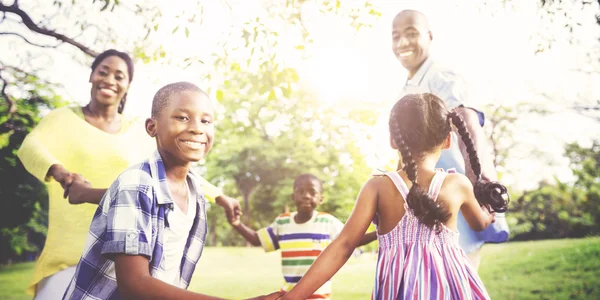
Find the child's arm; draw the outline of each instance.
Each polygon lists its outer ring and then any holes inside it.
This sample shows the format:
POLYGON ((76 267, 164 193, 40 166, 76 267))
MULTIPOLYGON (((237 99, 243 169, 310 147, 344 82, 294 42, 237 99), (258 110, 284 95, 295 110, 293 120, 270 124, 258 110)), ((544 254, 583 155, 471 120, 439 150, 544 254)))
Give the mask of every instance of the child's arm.
POLYGON ((254 246, 259 246, 261 245, 257 232, 252 229, 248 227, 239 220, 239 215, 235 220, 231 222, 232 227, 250 243, 254 246))
POLYGON ((119 254, 114 256, 115 267, 118 290, 122 298, 127 299, 221 299, 216 297, 194 293, 177 287, 164 282, 158 279, 151 277, 149 273, 149 263, 148 258, 140 255, 133 255, 119 254))
POLYGON ((459 209, 461 211, 470 228, 476 231, 481 231, 488 227, 494 220, 494 214, 490 214, 488 210, 480 205, 475 197, 473 190, 473 187, 469 179, 464 175, 457 173, 447 175, 445 184, 453 187, 452 190, 456 191, 456 194, 460 196, 464 201, 459 209))
POLYGON ((376 231, 372 231, 374 232, 367 233, 362 237, 358 245, 358 246, 362 246, 370 243, 375 240, 377 240, 377 235, 376 231))
POLYGON ((225 212, 229 222, 232 222, 241 216, 242 214, 241 208, 238 200, 227 196, 221 193, 215 197, 215 203, 222 207, 225 212))
MULTIPOLYGON (((149 275, 149 263, 146 257, 139 255, 130 255, 120 254, 114 256, 116 276, 117 280, 118 290, 122 298, 127 299, 198 299, 223 299, 221 298, 196 293, 179 288, 152 277, 149 275)), ((269 295, 256 297, 251 299, 275 299, 281 295, 280 291, 269 295)))
POLYGON ((337 272, 345 263, 351 255, 363 237, 375 214, 377 203, 377 183, 378 177, 373 177, 364 185, 359 195, 352 213, 339 236, 325 249, 294 288, 281 298, 284 299, 306 299, 311 295, 337 272))

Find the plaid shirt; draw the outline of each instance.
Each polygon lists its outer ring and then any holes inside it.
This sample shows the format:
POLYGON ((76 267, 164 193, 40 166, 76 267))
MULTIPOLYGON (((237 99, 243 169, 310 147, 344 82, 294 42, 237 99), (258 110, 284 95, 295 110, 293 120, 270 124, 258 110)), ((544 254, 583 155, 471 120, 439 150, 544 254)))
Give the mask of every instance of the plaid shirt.
MULTIPOLYGON (((164 165, 159 153, 155 151, 151 158, 124 171, 110 187, 101 201, 92 221, 83 254, 77 266, 76 272, 62 299, 120 299, 117 286, 114 261, 109 258, 113 254, 142 255, 149 259, 150 276, 157 278, 164 273, 164 247, 163 242, 165 229, 168 225, 166 215, 173 210, 173 203, 168 190, 164 165)), ((188 176, 190 187, 196 191, 197 213, 183 253, 180 269, 180 277, 176 286, 186 289, 202 252, 207 231, 206 212, 206 202, 196 175, 190 172, 188 176)))

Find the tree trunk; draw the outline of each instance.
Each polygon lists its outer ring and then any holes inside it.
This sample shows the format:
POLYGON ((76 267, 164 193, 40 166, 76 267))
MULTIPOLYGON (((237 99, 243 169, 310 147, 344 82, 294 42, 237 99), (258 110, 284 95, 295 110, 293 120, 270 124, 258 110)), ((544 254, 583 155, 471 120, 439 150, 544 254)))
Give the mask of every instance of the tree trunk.
MULTIPOLYGON (((249 201, 251 190, 246 188, 243 192, 243 198, 244 210, 243 215, 244 223, 248 226, 250 226, 251 217, 250 216, 249 201)), ((246 241, 246 247, 252 247, 252 245, 250 242, 246 241)))

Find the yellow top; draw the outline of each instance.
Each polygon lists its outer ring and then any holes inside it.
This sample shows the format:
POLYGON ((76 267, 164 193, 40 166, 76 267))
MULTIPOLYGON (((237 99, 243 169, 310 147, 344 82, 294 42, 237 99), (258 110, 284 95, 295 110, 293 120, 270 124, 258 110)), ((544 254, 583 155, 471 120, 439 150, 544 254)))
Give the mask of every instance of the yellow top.
MULTIPOLYGON (((43 118, 30 134, 26 137, 18 151, 18 156, 27 170, 47 185, 49 198, 49 220, 47 236, 44 248, 37 262, 31 282, 27 288, 27 293, 33 296, 37 282, 71 266, 75 266, 81 257, 90 224, 98 205, 90 204, 70 205, 67 199, 63 199, 63 190, 59 183, 46 177, 49 168, 54 164, 62 164, 68 171, 82 174, 96 188, 108 188, 121 172, 129 166, 145 159, 157 148, 155 142, 135 120, 122 117, 123 121, 120 132, 113 135, 100 130, 85 121, 80 107, 74 108, 63 107, 53 111, 43 118)), ((216 197, 222 194, 221 190, 202 179, 204 193, 209 201, 213 202, 216 197)))

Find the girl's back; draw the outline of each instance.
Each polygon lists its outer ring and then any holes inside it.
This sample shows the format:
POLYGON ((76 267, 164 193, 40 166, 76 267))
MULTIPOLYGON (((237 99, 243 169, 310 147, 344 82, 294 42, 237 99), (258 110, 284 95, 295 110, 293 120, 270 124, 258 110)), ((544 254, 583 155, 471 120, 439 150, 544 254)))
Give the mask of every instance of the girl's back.
POLYGON ((431 171, 430 175, 421 173, 422 178, 430 178, 419 185, 429 187, 428 194, 441 205, 447 206, 452 215, 443 225, 433 228, 427 226, 418 220, 406 203, 409 187, 401 175, 396 172, 390 172, 377 179, 378 183, 377 215, 379 250, 373 299, 490 299, 477 273, 468 262, 467 256, 458 245, 458 233, 456 229, 456 215, 461 205, 460 200, 450 198, 453 193, 445 193, 446 199, 438 199, 440 192, 444 187, 448 192, 453 186, 443 184, 448 174, 444 172, 435 172, 431 171))
POLYGON ((473 230, 483 230, 494 220, 489 211, 505 212, 508 202, 506 188, 499 183, 482 179, 480 166, 475 149, 464 122, 457 112, 448 112, 442 100, 431 94, 406 95, 396 103, 390 115, 390 145, 400 153, 399 172, 392 172, 369 179, 360 191, 354 208, 340 235, 323 252, 295 287, 283 299, 305 299, 342 267, 356 247, 372 220, 378 225, 379 253, 373 299, 489 299, 487 292, 465 254, 458 245, 458 233, 456 229, 456 219, 459 209, 473 230), (450 147, 453 126, 457 129, 465 145, 465 150, 469 157, 469 164, 476 179, 474 186, 464 175, 434 171, 442 150, 450 147))

